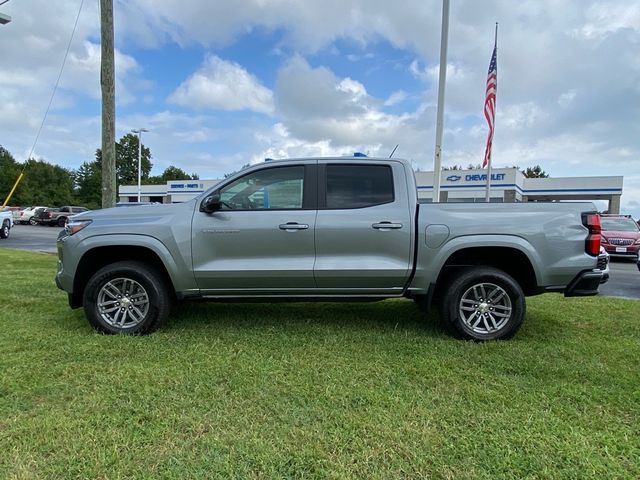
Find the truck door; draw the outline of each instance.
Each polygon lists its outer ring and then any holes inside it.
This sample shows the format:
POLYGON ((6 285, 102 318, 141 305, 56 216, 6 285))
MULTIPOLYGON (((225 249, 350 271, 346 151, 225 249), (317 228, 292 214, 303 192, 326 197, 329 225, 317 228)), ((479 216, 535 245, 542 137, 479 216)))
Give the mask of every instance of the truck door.
POLYGON ((316 283, 320 289, 334 289, 343 293, 400 293, 410 273, 411 257, 412 221, 404 166, 398 162, 368 164, 364 163, 346 163, 338 161, 328 161, 318 165, 319 190, 318 211, 316 223, 316 261, 314 272, 316 283))
POLYGON ((222 185, 217 191, 220 195, 222 209, 211 214, 195 210, 192 226, 192 245, 194 273, 199 287, 204 294, 276 294, 282 290, 303 292, 315 288, 313 266, 315 257, 314 238, 317 196, 316 161, 298 165, 268 166, 259 170, 254 170, 239 178, 222 185))

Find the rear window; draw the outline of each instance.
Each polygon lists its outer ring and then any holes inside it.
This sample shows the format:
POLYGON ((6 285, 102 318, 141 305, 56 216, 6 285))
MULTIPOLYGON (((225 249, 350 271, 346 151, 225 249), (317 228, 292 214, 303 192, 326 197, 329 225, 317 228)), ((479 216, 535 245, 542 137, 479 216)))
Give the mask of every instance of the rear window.
POLYGON ((326 188, 326 209, 341 209, 362 208, 394 202, 393 178, 391 168, 386 165, 327 165, 326 170, 327 183, 326 188))
POLYGON ((627 218, 611 218, 601 217, 601 226, 602 230, 607 231, 615 231, 638 232, 639 228, 634 220, 627 218))

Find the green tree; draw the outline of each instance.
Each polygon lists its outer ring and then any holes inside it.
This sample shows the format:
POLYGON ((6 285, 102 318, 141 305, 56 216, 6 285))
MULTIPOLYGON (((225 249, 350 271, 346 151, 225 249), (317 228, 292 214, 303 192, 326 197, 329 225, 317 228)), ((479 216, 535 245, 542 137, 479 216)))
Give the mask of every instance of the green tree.
POLYGON ((77 203, 92 209, 100 208, 101 204, 102 172, 102 164, 96 161, 84 162, 74 174, 75 195, 77 199, 77 203))
POLYGON ((199 178, 198 174, 194 173, 190 175, 180 168, 172 165, 167 167, 161 175, 157 176, 152 176, 148 178, 148 183, 157 185, 164 184, 169 181, 176 180, 198 180, 199 178))
POLYGON ((536 165, 532 167, 527 167, 523 172, 526 178, 547 178, 550 176, 538 165, 536 165))
MULTIPOLYGON (((7 150, 0 145, 0 205, 2 205, 7 197, 20 173, 21 166, 7 150)), ((17 204, 16 202, 12 197, 11 204, 17 204)))
MULTIPOLYGON (((132 133, 128 133, 122 137, 116 144, 116 182, 118 186, 123 185, 137 185, 138 179, 138 136, 132 133)), ((152 168, 151 158, 152 158, 150 149, 142 144, 141 167, 141 177, 142 181, 146 181, 152 168)), ((101 149, 96 149, 96 161, 102 164, 102 154, 101 149)))
POLYGON ((30 159, 23 164, 24 170, 24 176, 15 194, 12 203, 22 205, 43 205, 57 207, 74 203, 74 180, 72 172, 60 166, 50 164, 42 160, 30 159))

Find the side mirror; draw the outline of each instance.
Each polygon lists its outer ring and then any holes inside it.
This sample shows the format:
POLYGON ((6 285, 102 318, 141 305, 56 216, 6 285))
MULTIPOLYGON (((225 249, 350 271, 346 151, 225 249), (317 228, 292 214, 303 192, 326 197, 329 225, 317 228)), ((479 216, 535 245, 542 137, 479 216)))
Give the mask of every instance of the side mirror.
POLYGON ((219 193, 214 193, 211 195, 206 197, 202 202, 200 206, 200 211, 210 214, 221 209, 221 204, 220 197, 219 193))

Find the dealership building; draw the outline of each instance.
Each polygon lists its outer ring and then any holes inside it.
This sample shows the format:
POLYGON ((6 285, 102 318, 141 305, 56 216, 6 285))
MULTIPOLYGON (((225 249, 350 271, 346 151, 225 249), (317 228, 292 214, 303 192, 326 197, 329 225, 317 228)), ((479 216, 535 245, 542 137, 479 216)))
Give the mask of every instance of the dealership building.
MULTIPOLYGON (((606 201, 608 205, 607 210, 611 213, 620 213, 620 198, 623 192, 623 176, 566 177, 546 178, 526 178, 522 172, 516 168, 492 169, 491 180, 491 202, 582 201, 606 201)), ((487 170, 446 170, 441 172, 441 183, 440 202, 485 202, 487 170)), ((186 180, 182 181, 170 181, 163 185, 141 185, 141 201, 149 201, 163 203, 180 203, 191 199, 220 182, 220 180, 186 180)), ((419 198, 429 201, 433 195, 434 172, 416 172, 419 198)), ((119 202, 137 202, 138 186, 120 186, 119 191, 119 202)))

